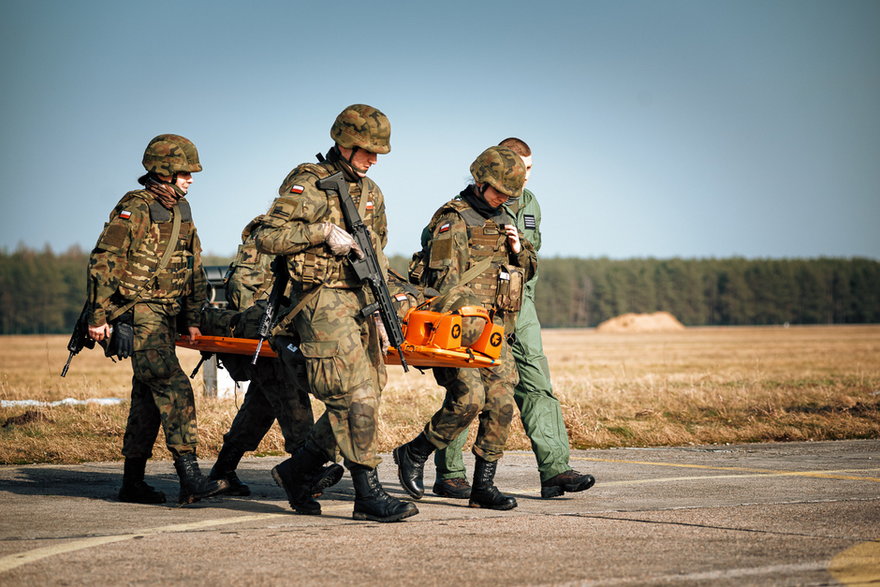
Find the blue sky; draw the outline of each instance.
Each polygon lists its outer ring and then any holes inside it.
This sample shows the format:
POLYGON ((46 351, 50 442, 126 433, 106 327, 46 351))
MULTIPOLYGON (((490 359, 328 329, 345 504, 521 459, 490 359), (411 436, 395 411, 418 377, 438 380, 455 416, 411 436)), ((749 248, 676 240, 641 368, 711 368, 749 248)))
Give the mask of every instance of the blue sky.
POLYGON ((244 224, 268 207, 288 170, 331 146, 328 131, 334 117, 349 103, 368 103, 383 110, 392 121, 392 150, 371 173, 386 195, 390 232, 387 253, 411 254, 432 211, 467 184, 469 163, 486 147, 511 134, 525 139, 533 147, 535 167, 530 184, 543 206, 544 255, 590 257, 776 257, 861 256, 880 259, 880 2, 851 0, 479 2, 243 2, 187 0, 172 2, 0 0, 0 47, 3 191, 0 246, 12 251, 17 245, 91 248, 110 210, 141 174, 140 159, 147 141, 158 133, 181 133, 196 142, 206 171, 197 175, 189 197, 206 252, 232 254, 244 224))

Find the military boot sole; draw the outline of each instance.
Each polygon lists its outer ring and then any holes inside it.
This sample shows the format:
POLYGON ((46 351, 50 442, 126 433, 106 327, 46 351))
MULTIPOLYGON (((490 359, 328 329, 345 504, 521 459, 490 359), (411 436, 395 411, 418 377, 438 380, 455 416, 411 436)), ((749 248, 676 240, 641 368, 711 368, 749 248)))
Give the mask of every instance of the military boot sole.
POLYGON ((221 480, 227 481, 228 487, 216 495, 224 495, 245 497, 251 495, 251 491, 248 485, 240 482, 240 481, 236 483, 231 481, 225 477, 209 477, 210 481, 221 480))
POLYGON ((322 470, 322 471, 311 486, 310 490, 313 497, 318 497, 322 495, 325 490, 337 484, 342 478, 344 474, 344 468, 340 465, 335 463, 322 470))
POLYGON ((515 508, 519 505, 514 498, 511 501, 498 504, 481 503, 477 501, 471 500, 469 502, 469 507, 473 508, 492 509, 492 510, 505 511, 510 510, 515 508))
POLYGON ((584 491, 593 486, 595 482, 595 478, 590 475, 584 475, 585 478, 581 482, 547 486, 542 486, 541 491, 541 498, 550 498, 562 496, 567 492, 571 493, 584 491))
POLYGON ((388 522, 396 522, 415 515, 419 513, 417 507, 413 504, 408 504, 409 506, 402 511, 392 515, 382 517, 366 512, 353 511, 352 517, 354 520, 365 521, 373 521, 385 523, 388 522))
POLYGON ((129 492, 120 489, 118 496, 119 501, 127 503, 132 503, 150 505, 154 505, 161 504, 166 502, 166 497, 163 492, 157 491, 152 494, 145 494, 129 492))
POLYGON ((181 492, 178 497, 178 505, 186 505, 195 503, 203 499, 216 496, 222 494, 229 486, 228 482, 224 480, 214 480, 210 483, 216 483, 218 486, 203 491, 192 493, 187 493, 181 492))

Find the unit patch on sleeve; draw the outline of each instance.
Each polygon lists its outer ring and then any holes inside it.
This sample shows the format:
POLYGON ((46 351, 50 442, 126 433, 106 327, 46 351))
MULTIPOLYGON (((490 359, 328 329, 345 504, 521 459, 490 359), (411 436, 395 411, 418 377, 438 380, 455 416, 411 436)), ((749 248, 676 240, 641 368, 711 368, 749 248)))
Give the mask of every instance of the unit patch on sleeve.
POLYGON ((534 215, 528 214, 524 214, 524 225, 525 229, 532 229, 532 230, 536 228, 536 220, 534 215))

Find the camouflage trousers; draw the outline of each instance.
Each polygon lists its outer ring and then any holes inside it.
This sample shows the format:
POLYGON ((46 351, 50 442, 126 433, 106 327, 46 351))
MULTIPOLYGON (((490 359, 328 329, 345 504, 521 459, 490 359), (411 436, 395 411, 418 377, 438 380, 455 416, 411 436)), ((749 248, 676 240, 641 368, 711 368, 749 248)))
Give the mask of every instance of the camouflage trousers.
POLYGON ((261 358, 256 366, 243 402, 228 431, 224 436, 224 445, 230 445, 244 452, 256 450, 263 438, 277 418, 284 439, 285 449, 290 455, 303 443, 314 422, 309 395, 301 382, 286 382, 282 376, 281 366, 277 359, 261 358))
POLYGON ((122 454, 127 457, 150 458, 160 425, 164 430, 167 449, 175 456, 196 451, 197 441, 197 429, 194 396, 190 381, 180 366, 173 343, 176 331, 176 315, 170 315, 167 307, 149 304, 136 304, 134 313, 135 351, 132 357, 133 375, 130 410, 123 441, 122 454))
POLYGON ((328 459, 334 460, 337 447, 347 465, 356 464, 374 468, 382 461, 376 452, 379 400, 387 378, 376 330, 371 318, 364 318, 359 311, 368 304, 363 289, 349 290, 324 287, 294 319, 294 326, 301 340, 300 347, 305 358, 306 375, 311 393, 325 404, 325 412, 318 418, 309 435, 309 440, 326 452, 328 459))
POLYGON ((437 382, 447 390, 442 407, 433 415, 425 429, 427 439, 438 448, 445 448, 467 429, 471 421, 478 416, 479 422, 478 431, 472 453, 490 462, 496 461, 502 457, 515 409, 513 391, 519 379, 508 342, 504 341, 500 356, 501 364, 493 368, 434 368, 434 375, 437 382))

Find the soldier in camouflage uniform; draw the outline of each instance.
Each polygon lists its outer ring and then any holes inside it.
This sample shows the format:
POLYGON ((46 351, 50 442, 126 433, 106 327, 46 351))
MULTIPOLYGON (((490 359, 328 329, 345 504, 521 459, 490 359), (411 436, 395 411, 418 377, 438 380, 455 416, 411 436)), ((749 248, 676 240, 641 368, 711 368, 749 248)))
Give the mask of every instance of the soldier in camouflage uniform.
POLYGON ((277 352, 287 347, 291 338, 299 337, 310 390, 326 406, 326 411, 316 422, 303 446, 289 459, 273 469, 273 477, 286 489, 291 506, 300 514, 320 515, 320 505, 310 496, 308 478, 326 462, 334 459, 337 446, 352 477, 355 493, 353 518, 387 522, 396 521, 419 513, 415 505, 387 495, 379 482, 376 468, 381 460, 376 451, 379 398, 386 379, 380 331, 373 318, 360 312, 373 298, 357 277, 348 261, 348 255, 363 255, 348 231, 337 193, 319 189, 315 183, 339 171, 344 175, 352 198, 370 232, 381 267, 388 268, 383 250, 388 238, 384 199, 380 188, 365 175, 379 155, 390 152, 390 121, 381 111, 367 105, 357 104, 345 108, 334 121, 329 134, 335 143, 321 164, 303 164, 292 170, 279 188, 279 195, 255 232, 258 251, 286 257, 290 276, 293 302, 304 304, 286 331, 274 336, 271 343, 277 352))
POLYGON ((122 449, 125 459, 123 485, 118 497, 123 501, 141 503, 163 503, 165 495, 144 483, 144 472, 161 424, 180 479, 180 503, 189 503, 217 493, 227 487, 224 481, 212 481, 201 475, 196 458, 197 434, 195 406, 192 388, 177 359, 174 342, 179 327, 192 336, 199 335, 199 310, 206 297, 206 279, 200 260, 201 246, 185 196, 193 180, 191 174, 202 170, 195 145, 182 136, 166 134, 155 137, 146 148, 142 161, 147 173, 138 180, 144 188, 126 193, 113 210, 91 255, 88 272, 89 334, 96 342, 113 337, 133 337, 133 377, 130 409, 122 449))
MULTIPOLYGON (((593 476, 573 470, 569 464, 569 441, 559 401, 553 393, 548 362, 543 350, 540 325, 535 308, 534 297, 538 276, 537 272, 526 284, 521 308, 517 318, 514 343, 511 349, 520 379, 513 392, 524 430, 530 441, 538 466, 541 483, 541 497, 548 498, 560 496, 567 492, 585 491, 595 483, 593 476)), ((437 478, 432 491, 437 495, 463 499, 469 499, 471 488, 465 477, 466 473, 461 452, 467 438, 467 430, 446 447, 436 452, 435 459, 437 478)), ((538 253, 541 243, 541 210, 536 198, 530 190, 524 189, 520 198, 512 198, 504 205, 515 218, 517 226, 538 253)), ((532 151, 522 139, 510 137, 498 144, 509 148, 522 158, 526 168, 526 184, 532 167, 532 151)))
MULTIPOLYGON (((292 455, 301 446, 314 422, 307 386, 300 378, 285 380, 279 359, 261 357, 254 368, 244 400, 224 438, 224 443, 208 478, 226 480, 230 486, 223 493, 242 496, 250 495, 250 488, 240 481, 235 471, 245 452, 254 451, 277 418, 285 443, 285 450, 292 455)), ((226 281, 226 296, 229 310, 243 311, 257 302, 265 302, 268 298, 273 280, 271 265, 273 257, 258 252, 252 232, 263 220, 261 215, 249 222, 242 232, 242 242, 230 267, 226 281)), ((314 481, 312 492, 318 493, 338 482, 343 474, 343 468, 335 463, 324 468, 314 481)), ((241 357, 249 363, 251 357, 241 357)))
MULTIPOLYGON (((470 168, 475 182, 436 212, 428 227, 432 237, 420 256, 424 263, 414 265, 410 280, 435 288, 448 297, 457 290, 467 297, 474 296, 480 305, 492 309, 495 322, 503 322, 507 334, 514 331, 516 314, 521 303, 522 286, 536 271, 536 257, 530 243, 522 238, 513 219, 501 205, 511 197, 519 197, 525 179, 525 166, 519 156, 505 147, 491 147, 478 156, 470 168)), ((491 368, 434 368, 435 379, 447 390, 444 403, 414 440, 395 449, 393 455, 398 465, 398 476, 405 490, 416 499, 424 496, 423 471, 426 460, 435 449, 444 448, 464 431, 474 418, 479 418, 478 434, 473 450, 477 461, 469 506, 508 511, 517 505, 515 498, 502 494, 494 484, 497 461, 501 458, 514 412, 513 390, 518 378, 507 340, 499 340, 501 365, 491 368)))

